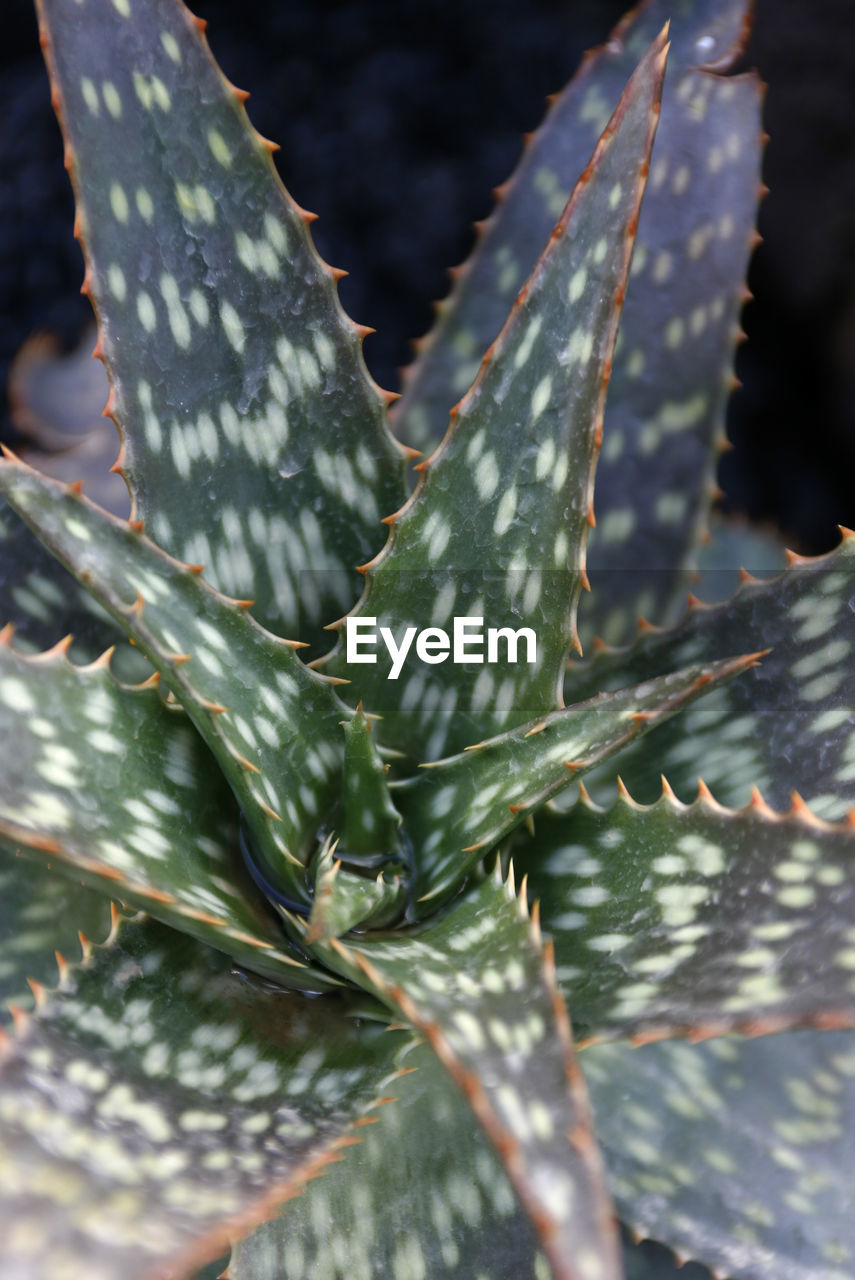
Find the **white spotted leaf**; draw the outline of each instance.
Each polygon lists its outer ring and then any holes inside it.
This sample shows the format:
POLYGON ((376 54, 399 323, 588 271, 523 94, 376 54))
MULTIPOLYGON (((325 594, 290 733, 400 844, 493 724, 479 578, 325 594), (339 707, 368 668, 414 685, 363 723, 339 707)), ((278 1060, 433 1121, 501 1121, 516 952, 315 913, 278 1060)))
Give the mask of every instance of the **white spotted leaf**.
POLYGON ((361 356, 361 331, 345 317, 337 297, 334 272, 315 254, 305 216, 280 184, 268 148, 249 123, 240 96, 221 74, 194 19, 178 0, 93 0, 71 7, 62 0, 38 0, 41 28, 78 205, 78 229, 87 255, 86 287, 100 320, 100 348, 112 379, 110 408, 123 436, 121 464, 131 490, 135 517, 144 520, 157 543, 180 559, 204 564, 213 583, 229 594, 253 599, 260 622, 298 638, 317 638, 321 624, 343 612, 354 595, 354 567, 379 549, 379 518, 399 505, 404 493, 403 453, 385 428, 385 398, 368 376, 361 356))
POLYGON ((555 942, 559 981, 573 1004, 575 1032, 584 1040, 722 1034, 739 1029, 754 1034, 801 1026, 855 1026, 855 825, 821 823, 800 807, 779 815, 757 800, 744 810, 728 810, 713 802, 708 792, 686 807, 667 789, 655 805, 639 806, 624 792, 609 809, 600 809, 584 796, 568 814, 538 814, 535 839, 514 851, 517 867, 528 872, 531 895, 541 902, 543 928, 555 942))
POLYGON ((605 44, 590 55, 530 139, 512 179, 499 190, 500 199, 408 373, 403 398, 394 408, 394 423, 404 439, 423 448, 441 438, 452 403, 469 385, 482 355, 498 333, 517 290, 522 286, 639 57, 669 19, 671 48, 656 139, 606 405, 603 443, 595 492, 598 526, 591 534, 590 571, 597 590, 579 606, 584 640, 596 632, 613 641, 623 638, 638 612, 658 618, 685 581, 683 569, 710 501, 715 440, 721 436, 746 265, 752 241, 760 165, 760 83, 754 74, 726 74, 740 56, 746 38, 746 0, 647 0, 622 21, 605 44))
POLYGON ((119 918, 106 945, 85 950, 83 962, 65 966, 58 988, 40 991, 37 1010, 4 1042, 0 1056, 0 1100, 3 1189, 0 1263, 5 1276, 49 1277, 72 1258, 78 1274, 143 1280, 155 1273, 181 1275, 222 1254, 230 1239, 266 1217, 355 1139, 349 1126, 370 1108, 392 1068, 397 1042, 379 1027, 349 1019, 340 1004, 294 998, 284 1003, 281 992, 234 972, 216 952, 152 921, 129 923, 119 918))
POLYGON ((680 1257, 697 1259, 721 1274, 752 1280, 848 1280, 855 1255, 855 1201, 850 1173, 855 1105, 855 1048, 851 1032, 797 1031, 755 1039, 728 1037, 701 1044, 669 1042, 633 1049, 623 1044, 596 1046, 580 1054, 619 1211, 631 1228, 668 1244, 680 1257))
POLYGON ((390 1087, 394 1102, 377 1110, 375 1123, 363 1130, 363 1140, 280 1214, 235 1246, 228 1268, 229 1280, 306 1280, 317 1275, 333 1280, 372 1280, 376 1277, 421 1276, 436 1280, 501 1280, 511 1276, 546 1277, 549 1273, 532 1228, 520 1206, 499 1159, 478 1126, 467 1103, 427 1045, 407 1045, 396 1061, 405 1074, 390 1087))
POLYGON ((394 793, 414 845, 416 913, 430 912, 457 890, 479 861, 501 840, 579 777, 718 686, 754 666, 757 654, 700 667, 692 667, 555 712, 473 746, 462 753, 425 768, 415 779, 402 783, 394 793))
MULTIPOLYGON (((101 607, 43 547, 4 500, 0 499, 0 592, 2 596, 0 627, 10 624, 14 627, 18 648, 39 652, 52 646, 69 634, 73 634, 72 657, 79 662, 93 661, 110 646, 124 642, 123 633, 101 607)), ((146 678, 143 670, 137 678, 146 678)))
MULTIPOLYGON (((571 663, 564 694, 568 700, 584 697, 721 653, 737 635, 747 648, 772 646, 748 694, 736 684, 714 692, 703 707, 690 710, 679 735, 673 736, 666 726, 653 733, 641 754, 631 749, 619 762, 619 771, 635 799, 649 803, 659 795, 659 775, 663 772, 682 801, 693 800, 700 777, 722 803, 737 807, 749 802, 753 785, 775 809, 786 809, 794 788, 820 818, 836 821, 855 803, 855 644, 851 625, 855 601, 855 540, 848 532, 837 549, 823 558, 796 561, 780 575, 768 581, 747 579, 728 601, 708 607, 694 602, 680 623, 671 628, 643 631, 631 648, 600 651, 587 667, 571 663)), ((592 779, 590 787, 595 799, 611 799, 613 774, 592 779)))
POLYGON ((423 468, 419 485, 407 506, 393 518, 389 542, 368 571, 368 585, 353 616, 385 623, 400 640, 408 628, 451 627, 451 618, 479 617, 494 629, 526 627, 526 660, 495 662, 423 660, 398 682, 382 652, 371 666, 348 662, 343 638, 326 669, 349 678, 370 711, 383 715, 383 742, 405 751, 414 726, 424 733, 427 759, 458 751, 474 740, 554 709, 566 655, 575 637, 576 604, 585 579, 585 547, 606 385, 659 106, 668 34, 663 30, 642 59, 550 239, 472 387, 457 408, 447 435, 423 468))
MULTIPOLYGON (((115 896, 224 951, 246 965, 289 987, 325 990, 335 983, 298 958, 241 864, 238 841, 238 810, 212 759, 182 710, 166 706, 155 687, 129 688, 118 685, 105 663, 76 668, 60 652, 30 658, 0 645, 0 739, 16 743, 0 774, 0 845, 7 857, 18 851, 69 876, 68 923, 42 943, 46 957, 75 937, 77 929, 96 932, 91 907, 77 912, 73 890, 81 881, 102 894, 115 896)), ((16 896, 14 882, 3 891, 3 911, 12 911, 16 896)), ((64 902, 62 891, 47 890, 53 876, 46 877, 46 901, 64 902)), ((3 957, 16 955, 18 947, 10 940, 3 957)), ((32 880, 32 873, 24 867, 22 889, 32 880)))
POLYGON ((574 1056, 567 1013, 555 986, 550 950, 543 951, 536 925, 529 919, 524 897, 517 899, 512 884, 493 875, 419 933, 386 937, 353 936, 318 948, 334 968, 360 982, 425 1036, 445 1068, 461 1088, 481 1125, 501 1156, 511 1182, 532 1221, 556 1280, 586 1280, 589 1268, 604 1280, 620 1277, 619 1246, 582 1078, 574 1056))
POLYGON ((43 984, 54 981, 56 976, 56 951, 65 956, 77 953, 79 931, 97 943, 103 941, 110 929, 110 907, 106 897, 63 875, 47 872, 45 868, 16 855, 0 838, 0 936, 3 940, 0 964, 0 1027, 11 1022, 7 1001, 20 1009, 30 1009, 34 995, 28 984, 29 978, 43 984))
POLYGON ((320 820, 337 795, 343 745, 339 723, 343 714, 328 682, 305 667, 290 644, 266 631, 240 607, 207 585, 193 569, 170 558, 133 526, 100 510, 79 494, 13 461, 0 465, 0 490, 67 568, 71 569, 137 644, 184 707, 212 751, 236 797, 263 859, 293 899, 308 900, 302 865, 313 849, 320 820))

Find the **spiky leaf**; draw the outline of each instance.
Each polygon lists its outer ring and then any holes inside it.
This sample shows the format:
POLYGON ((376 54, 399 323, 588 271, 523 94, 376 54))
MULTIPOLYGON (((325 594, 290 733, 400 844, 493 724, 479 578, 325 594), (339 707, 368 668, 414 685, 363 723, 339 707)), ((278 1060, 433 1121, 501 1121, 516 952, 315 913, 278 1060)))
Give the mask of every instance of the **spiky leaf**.
POLYGON ((235 975, 218 954, 152 922, 137 924, 117 923, 116 935, 65 972, 59 990, 41 993, 38 1010, 5 1048, 0 1066, 2 1200, 0 1250, 4 1275, 52 1276, 71 1266, 91 1277, 145 1277, 156 1272, 178 1274, 222 1253, 230 1235, 265 1217, 320 1170, 347 1138, 347 1126, 370 1104, 389 1069, 394 1043, 379 1030, 343 1020, 341 1008, 311 1001, 284 1003, 280 994, 235 975))
MULTIPOLYGON (((0 645, 0 739, 16 742, 0 773, 0 836, 7 851, 22 850, 101 891, 136 905, 285 984, 322 990, 331 985, 294 956, 275 917, 269 912, 239 861, 237 809, 211 758, 181 710, 167 707, 153 686, 130 690, 117 684, 104 661, 82 669, 66 662, 61 651, 32 658, 0 645)), ((71 918, 73 928, 86 928, 87 920, 71 918)))
POLYGON ((623 1045, 601 1045, 580 1055, 590 1089, 616 1200, 631 1226, 726 1274, 750 1280, 848 1280, 855 1255, 851 1154, 855 1108, 855 1053, 851 1032, 799 1032, 751 1040, 729 1038, 698 1046, 672 1042, 631 1050, 623 1045))
POLYGON ((474 740, 553 709, 561 673, 575 628, 576 601, 585 577, 585 546, 604 398, 638 212, 657 118, 666 48, 664 31, 646 53, 505 327, 488 354, 475 384, 458 406, 448 435, 424 468, 414 498, 393 520, 389 543, 369 571, 368 587, 353 616, 387 625, 399 640, 408 628, 449 627, 452 617, 479 617, 491 627, 516 629, 521 618, 535 635, 535 652, 501 670, 433 655, 401 684, 389 678, 391 665, 381 655, 373 665, 354 665, 342 643, 327 669, 348 677, 371 711, 382 714, 385 743, 406 750, 415 730, 425 736, 427 759, 458 751, 474 740))
MULTIPOLYGON (((740 688, 738 683, 714 692, 702 706, 690 710, 677 738, 665 726, 649 739, 642 754, 630 751, 619 761, 620 772, 635 799, 651 803, 659 793, 659 773, 664 773, 681 800, 693 800, 701 776, 721 802, 733 806, 747 804, 754 784, 773 807, 784 810, 795 787, 820 818, 840 820, 855 800, 855 666, 853 662, 852 612, 855 605, 855 539, 848 533, 837 550, 814 561, 798 561, 771 582, 746 581, 729 601, 707 608, 694 604, 675 629, 644 631, 629 651, 601 651, 587 668, 572 666, 564 691, 567 700, 589 696, 596 690, 621 686, 721 652, 738 634, 741 645, 773 646, 750 692, 740 688)), ((610 798, 612 787, 603 787, 604 797, 610 798)))
POLYGON ((122 633, 102 608, 41 545, 6 502, 0 499, 0 589, 2 593, 1 627, 11 623, 15 629, 17 647, 23 650, 40 651, 52 646, 69 634, 73 634, 72 657, 80 663, 93 661, 111 645, 123 641, 122 633))
POLYGON ((415 894, 431 911, 459 884, 488 850, 580 775, 608 758, 663 719, 671 717, 720 682, 730 679, 756 664, 757 654, 704 667, 695 667, 559 711, 476 745, 456 756, 428 767, 413 781, 403 783, 395 793, 412 835, 416 871, 415 894))
POLYGON ((530 140, 512 180, 499 190, 500 201, 421 348, 394 416, 402 437, 422 447, 441 436, 452 400, 467 388, 482 355, 498 332, 515 294, 531 270, 553 224, 641 53, 665 21, 671 19, 671 49, 649 187, 641 214, 632 273, 606 407, 604 446, 597 482, 598 529, 592 535, 590 563, 599 590, 581 606, 585 630, 618 640, 639 612, 657 616, 682 579, 675 571, 693 544, 709 500, 712 441, 720 434, 759 182, 760 95, 757 77, 721 75, 738 59, 745 37, 746 0, 657 0, 641 5, 622 21, 606 44, 589 57, 530 140))
POLYGON ((26 981, 31 978, 42 983, 54 981, 56 973, 55 951, 69 955, 77 952, 79 930, 96 942, 103 941, 110 929, 110 905, 104 897, 61 875, 47 874, 44 869, 8 851, 0 853, 0 936, 2 940, 2 957, 0 961, 0 1025, 7 1025, 11 1017, 6 1008, 7 1000, 20 1008, 29 1009, 34 996, 26 981))
POLYGON ((606 1280, 619 1275, 617 1242, 579 1069, 574 1059, 566 1011, 554 984, 550 952, 542 952, 537 931, 528 919, 525 901, 515 898, 512 880, 504 884, 494 876, 487 879, 430 927, 416 934, 373 939, 354 936, 318 948, 334 968, 357 979, 428 1038, 438 1057, 463 1090, 478 1119, 501 1154, 514 1187, 532 1219, 557 1280, 584 1280, 595 1271, 606 1280))
POLYGON ((169 558, 130 524, 108 515, 73 490, 41 477, 21 464, 8 463, 0 468, 0 489, 52 550, 87 586, 145 653, 194 721, 231 786, 260 849, 293 899, 308 900, 301 859, 314 847, 317 828, 336 793, 341 760, 341 711, 329 683, 302 665, 290 644, 268 633, 240 607, 208 586, 192 568, 169 558))
POLYGON ((545 1280, 549 1270, 498 1158, 479 1129, 466 1102, 426 1045, 404 1047, 397 1061, 408 1073, 389 1087, 396 1100, 376 1113, 377 1123, 363 1131, 363 1141, 275 1219, 236 1245, 228 1269, 229 1280, 255 1280, 323 1276, 331 1280, 372 1280, 381 1276, 422 1276, 437 1280, 505 1280, 513 1275, 545 1280))
POLYGON ((258 619, 285 634, 315 636, 320 623, 340 613, 353 597, 353 567, 378 549, 378 518, 401 503, 404 490, 402 453, 385 430, 385 399, 364 370, 358 329, 342 315, 333 272, 315 254, 303 214, 278 182, 268 147, 249 125, 240 96, 218 71, 194 20, 177 0, 158 0, 146 5, 93 0, 71 9, 63 0, 38 0, 40 19, 78 204, 78 226, 88 258, 86 286, 101 320, 101 346, 113 383, 111 407, 124 438, 123 465, 134 498, 134 515, 145 520, 158 542, 178 558, 205 564, 212 582, 225 592, 254 600, 258 619), (317 421, 324 421, 324 442, 318 442, 317 421))
POLYGON ((704 1035, 739 1028, 759 1032, 801 1025, 846 1026, 855 1024, 855 824, 823 824, 801 808, 780 816, 758 802, 743 811, 725 810, 706 794, 686 808, 668 790, 653 807, 639 807, 624 793, 609 809, 599 809, 584 797, 568 815, 539 814, 529 857, 518 849, 518 864, 529 872, 531 893, 541 901, 544 928, 554 938, 560 982, 573 1008, 577 1035, 600 1037, 630 1036, 642 1040, 668 1034, 704 1035))

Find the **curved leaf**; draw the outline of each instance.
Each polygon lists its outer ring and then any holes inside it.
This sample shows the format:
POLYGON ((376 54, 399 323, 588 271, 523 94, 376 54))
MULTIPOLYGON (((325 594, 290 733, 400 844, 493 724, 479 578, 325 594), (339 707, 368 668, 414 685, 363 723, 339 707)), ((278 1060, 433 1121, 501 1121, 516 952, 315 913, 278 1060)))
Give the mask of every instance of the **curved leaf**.
POLYGON ((642 60, 540 259, 472 387, 456 409, 447 437, 422 468, 420 483, 408 505, 394 517, 388 545, 369 568, 366 591, 350 618, 384 622, 400 640, 406 628, 447 627, 452 617, 486 618, 490 627, 516 629, 520 617, 536 638, 527 662, 511 660, 501 676, 476 663, 429 658, 401 689, 382 657, 371 665, 355 666, 341 642, 327 668, 350 679, 369 711, 383 715, 383 742, 406 752, 414 730, 424 735, 427 759, 436 759, 554 708, 566 654, 575 637, 575 607, 585 578, 585 554, 595 458, 600 445, 603 404, 635 230, 659 108, 667 32, 663 31, 642 60))
POLYGON ((550 950, 541 950, 539 934, 528 918, 524 897, 516 899, 512 882, 490 877, 430 926, 419 933, 387 937, 354 936, 314 947, 335 969, 361 983, 426 1036, 440 1060, 464 1092, 473 1111, 503 1159, 510 1178, 533 1223, 556 1280, 613 1280, 619 1276, 618 1243, 580 1073, 574 1059, 568 1017, 554 983, 550 950))
POLYGON ((319 823, 337 796, 343 747, 340 723, 342 711, 329 683, 305 667, 294 654, 293 645, 266 632, 236 602, 226 599, 201 580, 197 571, 166 556, 135 527, 100 510, 76 492, 38 475, 18 462, 0 465, 0 489, 61 561, 81 579, 143 651, 184 706, 218 762, 263 853, 295 899, 308 900, 302 862, 314 845, 319 823))
POLYGON ((431 911, 458 886, 486 852, 545 803, 568 787, 572 781, 724 681, 754 666, 758 654, 703 667, 694 667, 573 706, 473 746, 461 754, 428 767, 414 780, 394 791, 414 842, 415 892, 419 902, 427 902, 431 911))
POLYGON ((151 0, 146 5, 94 0, 70 8, 63 0, 38 0, 39 17, 78 204, 78 228, 89 263, 85 285, 100 317, 101 349, 112 378, 111 409, 123 434, 122 465, 133 495, 135 517, 144 519, 158 542, 179 559, 203 563, 212 582, 227 593, 254 599, 258 619, 287 635, 317 637, 320 623, 341 613, 354 597, 354 566, 379 549, 379 518, 399 505, 404 493, 402 452, 385 429, 385 398, 366 373, 361 354, 361 330, 345 318, 338 301, 334 273, 315 253, 307 227, 310 217, 290 200, 276 176, 268 146, 250 126, 239 95, 215 66, 197 23, 178 0, 151 0))
POLYGON ((638 57, 667 20, 671 20, 671 48, 649 184, 641 214, 632 271, 606 405, 604 446, 598 469, 596 503, 600 525, 592 534, 589 561, 596 592, 579 607, 585 639, 595 631, 614 642, 622 638, 638 613, 659 618, 685 577, 676 571, 692 550, 709 504, 715 440, 721 435, 746 264, 752 241, 760 158, 760 86, 756 76, 724 76, 740 55, 747 32, 747 0, 647 0, 620 23, 606 44, 589 56, 530 139, 515 174, 498 192, 498 203, 419 352, 393 416, 402 437, 424 448, 442 435, 453 400, 469 385, 482 354, 498 333, 514 295, 528 275, 638 57))
POLYGON ((118 923, 107 945, 86 951, 82 965, 66 968, 57 991, 39 993, 39 1007, 7 1045, 0 1061, 0 1182, 3 1190, 0 1243, 3 1273, 47 1280, 63 1267, 103 1280, 183 1273, 221 1253, 230 1236, 265 1218, 327 1164, 348 1141, 350 1123, 366 1110, 389 1071, 395 1044, 381 1029, 348 1021, 340 1005, 289 997, 228 972, 228 962, 214 952, 155 923, 118 923))
POLYGON ((855 1202, 851 1174, 851 1153, 855 1130, 855 1049, 851 1033, 801 1031, 749 1040, 728 1037, 699 1046, 672 1042, 633 1049, 617 1044, 592 1048, 579 1056, 588 1081, 614 1193, 622 1215, 641 1234, 664 1240, 681 1255, 699 1259, 717 1271, 745 1280, 849 1280, 855 1255, 855 1202))
POLYGON ((577 1034, 599 1038, 630 1037, 640 1042, 668 1035, 707 1035, 737 1028, 755 1033, 800 1025, 852 1026, 855 1020, 855 811, 847 824, 831 825, 815 819, 803 807, 777 815, 758 800, 740 812, 723 809, 706 792, 692 806, 682 806, 668 789, 653 807, 638 806, 624 792, 608 810, 599 809, 584 797, 569 814, 538 814, 535 840, 516 852, 517 863, 529 873, 531 893, 541 901, 544 928, 554 939, 561 985, 573 1008, 577 1034))
POLYGON ((8 1025, 12 1017, 7 1011, 7 1000, 19 1008, 30 1009, 34 996, 26 981, 31 978, 44 984, 56 979, 56 950, 67 956, 78 949, 78 932, 82 932, 96 942, 102 942, 110 930, 110 905, 103 896, 62 875, 46 873, 45 869, 4 849, 0 837, 0 1025, 8 1025))
MULTIPOLYGON (((691 801, 701 776, 721 802, 734 807, 748 803, 755 784, 774 808, 785 809, 794 786, 818 816, 837 821, 855 801, 855 669, 853 654, 852 614, 855 607, 855 539, 848 532, 839 547, 827 556, 811 560, 796 559, 787 571, 768 582, 747 579, 730 601, 708 607, 694 603, 676 628, 644 631, 629 650, 601 650, 588 667, 572 666, 566 679, 565 696, 568 700, 590 696, 595 690, 618 687, 733 648, 736 637, 741 647, 772 647, 749 691, 736 683, 715 692, 702 705, 689 711, 676 736, 663 726, 647 740, 642 754, 631 749, 619 761, 620 774, 637 800, 651 803, 659 794, 659 775, 664 772, 680 799, 691 801)), ((613 774, 590 782, 591 794, 611 798, 613 774)))

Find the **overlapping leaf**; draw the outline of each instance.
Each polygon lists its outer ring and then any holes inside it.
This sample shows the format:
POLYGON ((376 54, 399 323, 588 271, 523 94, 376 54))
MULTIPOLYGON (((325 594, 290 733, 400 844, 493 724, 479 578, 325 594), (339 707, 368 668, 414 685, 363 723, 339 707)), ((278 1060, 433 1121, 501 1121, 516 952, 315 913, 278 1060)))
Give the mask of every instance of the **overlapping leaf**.
MULTIPOLYGON (((154 686, 132 690, 118 685, 103 662, 83 669, 68 664, 60 653, 31 659, 0 645, 0 737, 15 744, 0 773, 0 838, 7 853, 19 849, 104 893, 134 904, 287 985, 324 990, 332 984, 294 956, 275 917, 268 910, 241 866, 238 850, 238 812, 214 762, 181 710, 167 708, 154 686)), ((73 938, 77 929, 89 930, 91 911, 78 918, 71 893, 69 926, 73 938)), ((48 957, 65 938, 44 943, 48 957)), ((3 909, 16 900, 10 888, 3 896, 3 909)))
POLYGON ((69 634, 73 634, 72 656, 76 662, 92 662, 111 645, 122 640, 122 633, 101 607, 38 542, 31 532, 5 502, 0 499, 0 587, 2 591, 2 626, 13 623, 16 634, 16 646, 22 650, 41 651, 55 644, 69 634))
POLYGON ((597 481, 598 528, 592 536, 590 564, 598 590, 582 607, 584 629, 618 641, 639 613, 657 615, 682 580, 676 572, 692 545, 709 500, 712 441, 720 434, 759 182, 759 83, 754 76, 724 77, 745 43, 746 0, 688 0, 679 4, 649 0, 621 22, 608 42, 587 60, 529 142, 521 162, 448 298, 411 371, 394 419, 404 438, 422 447, 441 436, 452 401, 467 388, 485 350, 498 332, 515 294, 527 276, 633 67, 662 24, 670 18, 672 46, 660 122, 607 402, 604 445, 597 481))
POLYGON ((209 587, 191 568, 169 558, 129 524, 104 513, 74 491, 42 477, 20 464, 8 463, 0 468, 0 489, 60 560, 81 579, 141 648, 186 709, 213 752, 264 855, 292 898, 308 900, 301 859, 313 848, 318 825, 337 795, 342 754, 341 711, 329 684, 302 665, 290 645, 267 632, 242 609, 209 587))
POLYGON ((100 317, 101 347, 113 381, 112 410, 124 436, 123 465, 134 499, 134 515, 145 520, 157 542, 180 559, 204 563, 212 582, 227 593, 254 599, 258 619, 281 632, 311 638, 322 622, 341 613, 354 597, 353 567, 379 549, 378 518, 399 505, 404 493, 402 452, 385 430, 385 399, 364 370, 358 329, 340 311, 333 271, 315 255, 303 213, 281 188, 266 143, 250 128, 239 96, 215 67, 197 26, 179 0, 154 0, 146 5, 95 0, 71 8, 61 0, 39 0, 39 13, 78 203, 78 226, 88 258, 87 286, 100 317))
POLYGON ((64 1271, 98 1279, 181 1273, 221 1253, 230 1235, 262 1219, 322 1169, 348 1137, 348 1125, 368 1108, 389 1071, 396 1044, 380 1029, 349 1022, 338 1002, 298 1001, 231 973, 222 956, 150 921, 118 926, 118 936, 65 973, 60 990, 43 994, 39 1009, 6 1047, 0 1063, 0 1183, 2 1187, 0 1254, 4 1276, 55 1276, 64 1271))
POLYGON ((664 1035, 721 1033, 734 1028, 766 1032, 799 1025, 842 1026, 855 1024, 855 824, 827 825, 798 810, 779 816, 758 803, 742 811, 724 810, 705 795, 687 808, 666 792, 655 806, 643 809, 624 796, 604 811, 584 799, 567 815, 539 814, 529 857, 517 860, 529 872, 531 893, 541 901, 544 927, 555 942, 559 979, 573 1010, 577 1036, 648 1038, 664 1035))
POLYGON ((462 1088, 474 1113, 501 1155, 515 1189, 533 1221, 556 1280, 608 1280, 619 1275, 618 1246, 580 1074, 573 1055, 566 1012, 554 985, 550 954, 542 952, 537 932, 527 917, 525 902, 514 897, 513 884, 491 876, 429 927, 418 933, 386 937, 353 937, 317 948, 333 967, 367 987, 427 1037, 440 1060, 462 1088))
POLYGON ((658 110, 666 49, 663 31, 644 57, 532 276, 521 293, 502 335, 490 350, 474 386, 460 404, 448 434, 425 468, 411 503, 394 518, 388 546, 368 572, 368 586, 353 616, 387 625, 400 642, 406 628, 451 627, 452 617, 480 617, 489 627, 517 629, 521 620, 534 634, 536 652, 500 667, 470 661, 429 658, 401 683, 390 679, 390 664, 381 654, 373 666, 348 663, 342 642, 327 669, 350 678, 369 709, 384 716, 383 741, 406 751, 417 734, 426 741, 426 758, 434 759, 556 707, 560 672, 575 631, 575 607, 585 574, 585 545, 592 494, 593 467, 600 440, 603 403, 638 212, 658 110))
POLYGON ((363 1142, 286 1208, 286 1212, 236 1245, 228 1269, 228 1280, 305 1280, 318 1275, 331 1280, 374 1280, 377 1276, 418 1275, 435 1280, 504 1280, 514 1276, 545 1280, 550 1272, 498 1158, 479 1129, 466 1102, 426 1045, 405 1048, 397 1062, 410 1072, 389 1087, 396 1100, 376 1113, 377 1123, 363 1131, 363 1142))
POLYGON ((717 1271, 747 1280, 849 1280, 855 1255, 851 1153, 855 1132, 855 1048, 851 1032, 797 1032, 751 1040, 728 1038, 694 1046, 673 1041, 632 1050, 619 1044, 594 1047, 580 1056, 589 1086, 617 1204, 632 1226, 669 1244, 684 1256, 701 1259, 717 1271))
MULTIPOLYGON (((855 801, 855 674, 852 618, 855 601, 855 540, 848 534, 835 552, 814 561, 800 561, 769 583, 747 581, 728 602, 708 608, 693 606, 679 625, 665 631, 644 631, 629 651, 601 651, 588 667, 572 666, 564 692, 567 701, 590 696, 597 690, 621 686, 731 648, 736 635, 747 648, 773 646, 748 690, 735 684, 714 692, 701 706, 691 709, 674 737, 665 726, 649 738, 643 753, 628 752, 619 762, 620 772, 634 798, 649 803, 659 795, 659 773, 664 773, 681 800, 692 800, 701 776, 721 802, 733 806, 747 804, 754 784, 775 809, 786 809, 794 787, 820 817, 838 821, 855 801)), ((602 795, 610 800, 614 787, 605 784, 602 795)))
POLYGON ((404 783, 395 793, 414 842, 416 910, 435 910, 491 847, 579 776, 714 687, 755 665, 756 654, 703 667, 694 667, 566 709, 474 746, 459 755, 425 769, 414 781, 404 783))
POLYGON ((7 1025, 12 1018, 5 1008, 8 1000, 24 1010, 32 1006, 33 994, 27 983, 28 978, 43 983, 56 981, 55 950, 66 956, 78 953, 78 930, 96 942, 103 941, 110 929, 110 906, 103 896, 62 875, 46 873, 46 869, 18 856, 10 850, 0 852, 0 936, 3 940, 0 961, 0 1025, 7 1025))

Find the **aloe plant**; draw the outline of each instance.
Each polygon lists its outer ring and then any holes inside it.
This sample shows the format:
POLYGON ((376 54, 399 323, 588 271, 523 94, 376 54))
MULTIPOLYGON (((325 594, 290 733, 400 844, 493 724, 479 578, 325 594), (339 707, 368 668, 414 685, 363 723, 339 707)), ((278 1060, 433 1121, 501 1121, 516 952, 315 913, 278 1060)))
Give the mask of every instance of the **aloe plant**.
POLYGON ((229 1278, 542 1276, 610 1280, 647 1264, 618 1234, 618 1222, 726 1275, 843 1280, 855 1249, 846 1167, 852 1101, 855 909, 851 888, 853 757, 851 534, 827 557, 742 583, 730 599, 665 623, 685 588, 707 524, 759 179, 759 89, 753 75, 733 75, 748 21, 737 0, 646 0, 553 103, 422 347, 393 411, 362 363, 363 330, 342 313, 335 271, 314 252, 307 215, 281 187, 266 143, 210 57, 202 24, 174 0, 38 0, 41 30, 75 191, 86 275, 132 509, 124 520, 8 453, 0 471, 5 628, 0 634, 2 988, 11 1005, 0 1061, 3 1276, 183 1276, 228 1253, 229 1278), (583 662, 579 636, 601 636, 583 662))

